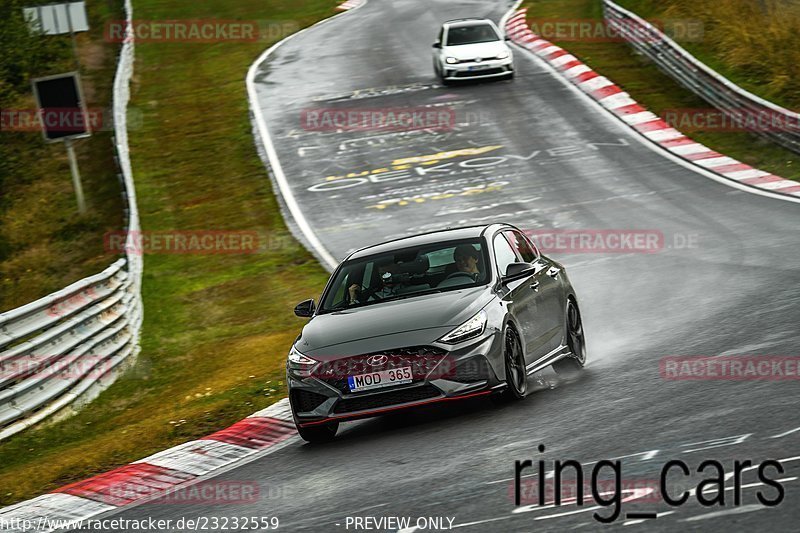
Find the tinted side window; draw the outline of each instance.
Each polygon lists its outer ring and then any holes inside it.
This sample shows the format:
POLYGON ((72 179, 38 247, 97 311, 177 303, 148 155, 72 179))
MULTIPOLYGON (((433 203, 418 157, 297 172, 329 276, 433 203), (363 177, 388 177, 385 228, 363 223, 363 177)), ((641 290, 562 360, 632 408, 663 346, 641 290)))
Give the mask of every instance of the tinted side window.
POLYGON ((507 267, 510 264, 519 261, 516 254, 502 233, 496 235, 493 242, 494 248, 495 259, 500 275, 505 275, 507 267))
POLYGON ((509 231, 504 232, 508 238, 516 252, 517 252, 524 262, 534 262, 537 258, 537 254, 523 234, 517 231, 509 231))

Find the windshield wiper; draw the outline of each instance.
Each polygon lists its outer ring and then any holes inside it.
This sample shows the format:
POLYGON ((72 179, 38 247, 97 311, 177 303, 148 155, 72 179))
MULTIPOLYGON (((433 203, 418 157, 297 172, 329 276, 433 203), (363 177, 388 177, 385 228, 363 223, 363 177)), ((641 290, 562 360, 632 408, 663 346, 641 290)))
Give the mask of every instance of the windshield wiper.
POLYGON ((391 301, 400 300, 423 295, 440 293, 444 291, 441 289, 432 289, 428 290, 394 296, 380 300, 383 302, 391 301))

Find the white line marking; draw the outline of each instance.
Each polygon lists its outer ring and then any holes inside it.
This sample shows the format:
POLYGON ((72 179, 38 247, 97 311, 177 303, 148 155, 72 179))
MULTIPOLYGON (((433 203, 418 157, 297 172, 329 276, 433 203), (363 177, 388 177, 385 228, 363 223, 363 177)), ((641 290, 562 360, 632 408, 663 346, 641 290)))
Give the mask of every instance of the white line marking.
POLYGON ((726 176, 732 179, 737 180, 741 180, 745 179, 761 177, 765 176, 770 175, 769 173, 761 170, 755 169, 751 169, 747 170, 739 171, 727 173, 726 176))
MULTIPOLYGON (((647 519, 635 519, 631 520, 624 521, 622 525, 625 526, 633 525, 650 521, 647 519)), ((675 513, 675 511, 667 511, 661 512, 656 514, 656 518, 660 518, 660 517, 669 515, 675 513)))
POLYGON ((452 529, 460 527, 465 527, 491 522, 505 520, 512 518, 512 516, 502 516, 504 517, 499 517, 488 519, 471 522, 460 524, 456 524, 451 527, 452 529))
MULTIPOLYGON (((796 428, 770 437, 768 438, 780 438, 794 433, 800 431, 800 427, 796 428)), ((796 459, 800 458, 800 456, 792 458, 792 459, 796 459)))
POLYGON ((771 508, 756 504, 749 504, 741 507, 711 512, 687 518, 682 521, 688 522, 720 517, 725 515, 746 513, 771 508))
POLYGON ((603 76, 599 76, 580 83, 579 86, 585 91, 589 92, 606 87, 615 85, 612 81, 607 78, 603 76))
POLYGON ((595 506, 587 508, 570 511, 548 515, 535 517, 534 520, 543 520, 562 517, 591 511, 605 508, 602 506, 595 506))
POLYGON ((570 78, 576 77, 581 74, 593 71, 589 67, 584 64, 575 66, 563 72, 564 74, 570 78))
POLYGON ((776 181, 763 183, 759 184, 759 186, 767 189, 774 190, 797 186, 800 186, 800 182, 796 182, 788 180, 782 180, 776 181))
POLYGON ((308 222, 295 198, 282 167, 272 140, 259 102, 255 82, 255 78, 260 65, 276 50, 291 39, 321 25, 362 8, 368 2, 364 1, 352 9, 347 10, 288 36, 272 46, 259 56, 249 69, 246 78, 246 83, 249 101, 261 142, 265 149, 273 175, 288 209, 301 232, 324 264, 333 270, 339 263, 323 245, 316 235, 308 222))
POLYGON ((640 112, 622 116, 621 119, 626 123, 630 125, 636 125, 656 120, 660 117, 649 111, 644 111, 640 112))
MULTIPOLYGON (((638 103, 631 98, 625 91, 608 96, 597 101, 602 106, 608 109, 615 109, 638 103)), ((590 97, 591 101, 595 101, 595 100, 590 97)))
MULTIPOLYGON (((766 485, 766 483, 762 482, 756 482, 754 483, 744 484, 739 488, 744 489, 749 488, 753 488, 766 485)), ((796 477, 791 477, 787 478, 783 478, 774 480, 776 482, 786 482, 793 481, 799 479, 796 477)), ((709 487, 701 492, 704 494, 713 493, 719 492, 715 487, 709 487)), ((735 486, 724 487, 724 491, 731 491, 735 489, 735 486)), ((735 475, 732 472, 727 474, 725 480, 729 479, 728 475, 729 476, 735 475)), ((758 468, 758 465, 744 470, 742 471, 758 468)))
POLYGON ((704 444, 708 444, 708 446, 704 446, 699 448, 695 448, 683 451, 683 453, 690 453, 713 448, 733 445, 740 444, 752 435, 752 433, 719 438, 680 445, 682 447, 686 447, 704 444))
POLYGON ((644 132, 644 136, 654 141, 658 142, 662 142, 676 139, 685 136, 679 131, 669 127, 663 129, 644 132))
POLYGON ((722 156, 720 157, 714 157, 695 161, 695 163, 703 167, 708 168, 712 168, 720 166, 735 164, 741 163, 737 160, 727 156, 722 156))
POLYGON ((562 50, 562 49, 563 48, 553 45, 547 47, 540 51, 541 54, 545 55, 549 55, 553 53, 554 52, 562 50))
POLYGON ((570 54, 566 54, 568 55, 561 56, 553 60, 552 63, 553 65, 558 67, 565 64, 577 59, 576 57, 570 54))
POLYGON ((695 143, 667 148, 672 152, 679 155, 689 155, 702 153, 707 152, 711 152, 711 149, 699 143, 695 143))

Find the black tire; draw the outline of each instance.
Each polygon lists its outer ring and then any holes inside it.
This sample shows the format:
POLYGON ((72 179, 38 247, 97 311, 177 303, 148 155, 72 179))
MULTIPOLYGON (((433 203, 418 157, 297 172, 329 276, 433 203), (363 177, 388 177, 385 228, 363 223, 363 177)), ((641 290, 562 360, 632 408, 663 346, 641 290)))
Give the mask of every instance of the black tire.
POLYGON ((495 398, 502 401, 512 400, 516 401, 524 399, 527 391, 527 377, 524 353, 518 332, 511 324, 507 324, 504 336, 504 349, 503 351, 507 386, 501 395, 495 398))
POLYGON ((567 303, 567 307, 565 315, 565 332, 566 344, 570 351, 570 355, 556 362, 552 365, 554 370, 560 375, 568 378, 575 377, 584 367, 586 360, 586 356, 585 337, 580 312, 576 302, 570 298, 567 303))
POLYGON ((297 426, 298 432, 301 438, 310 443, 320 443, 329 442, 334 439, 339 426, 339 422, 331 422, 329 423, 316 425, 312 426, 304 427, 297 426))

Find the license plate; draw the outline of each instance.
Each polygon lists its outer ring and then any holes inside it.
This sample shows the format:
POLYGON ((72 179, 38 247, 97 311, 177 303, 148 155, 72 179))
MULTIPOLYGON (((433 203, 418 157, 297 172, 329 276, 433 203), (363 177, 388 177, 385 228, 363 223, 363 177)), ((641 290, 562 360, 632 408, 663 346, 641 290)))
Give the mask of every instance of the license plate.
POLYGON ((490 65, 477 65, 473 66, 470 66, 469 69, 470 71, 481 70, 485 69, 490 67, 490 65))
POLYGON ((411 366, 402 368, 392 369, 379 371, 352 376, 348 376, 348 385, 351 392, 355 392, 385 387, 413 382, 411 366))

